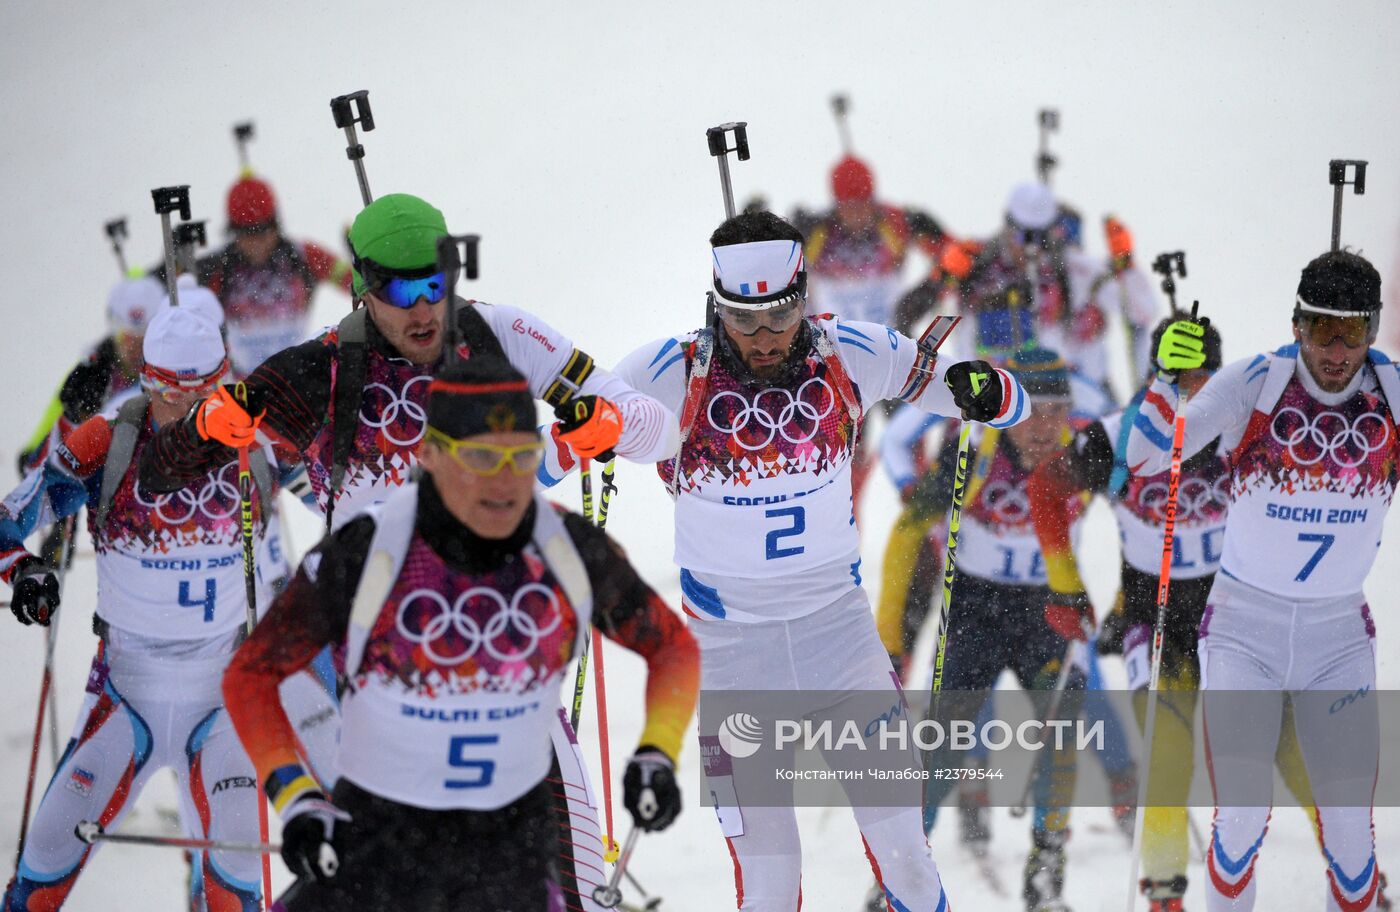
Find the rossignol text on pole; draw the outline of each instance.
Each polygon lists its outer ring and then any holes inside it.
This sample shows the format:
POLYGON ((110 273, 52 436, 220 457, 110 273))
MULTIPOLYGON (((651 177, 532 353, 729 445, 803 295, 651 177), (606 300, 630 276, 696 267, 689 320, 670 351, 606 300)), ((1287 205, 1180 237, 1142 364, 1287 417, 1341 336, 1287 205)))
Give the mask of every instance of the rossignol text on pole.
POLYGON ((112 246, 113 252, 116 258, 123 278, 127 277, 128 267, 125 257, 122 243, 128 236, 126 219, 122 217, 105 223, 104 230, 112 246))
POLYGON ((1363 195, 1365 191, 1365 180, 1367 161, 1335 159, 1329 162, 1329 182, 1334 188, 1331 239, 1331 251, 1340 250, 1341 223, 1344 187, 1349 184, 1353 186, 1355 195, 1363 195), (1353 179, 1349 181, 1346 179, 1349 167, 1352 169, 1353 179))
POLYGON ((363 205, 368 206, 374 198, 370 190, 363 161, 365 150, 357 137, 356 124, 360 125, 366 133, 372 131, 375 126, 368 98, 368 90, 361 90, 333 98, 330 103, 335 125, 345 131, 347 143, 346 154, 355 168, 363 205))
POLYGON ((188 184, 158 188, 151 190, 155 212, 160 216, 162 228, 162 238, 165 262, 165 276, 168 294, 172 306, 178 306, 176 287, 176 265, 174 240, 171 225, 171 213, 178 211, 183 222, 191 219, 188 184))

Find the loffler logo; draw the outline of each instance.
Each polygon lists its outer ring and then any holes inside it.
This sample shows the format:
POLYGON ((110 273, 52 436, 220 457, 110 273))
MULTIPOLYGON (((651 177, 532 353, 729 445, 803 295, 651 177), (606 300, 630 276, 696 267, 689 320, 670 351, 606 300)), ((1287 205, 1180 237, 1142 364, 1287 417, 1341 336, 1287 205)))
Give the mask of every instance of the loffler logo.
POLYGON ((762 736, 762 725, 754 716, 747 713, 733 713, 726 718, 719 727, 718 740, 725 751, 733 758, 740 759, 749 757, 757 753, 761 746, 762 736))

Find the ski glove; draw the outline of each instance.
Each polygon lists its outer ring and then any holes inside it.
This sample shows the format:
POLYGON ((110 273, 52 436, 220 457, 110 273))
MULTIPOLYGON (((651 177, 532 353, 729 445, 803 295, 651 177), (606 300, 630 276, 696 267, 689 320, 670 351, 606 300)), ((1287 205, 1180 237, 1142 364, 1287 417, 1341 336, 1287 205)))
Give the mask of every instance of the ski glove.
POLYGON ((337 822, 346 823, 351 820, 350 815, 335 806, 320 792, 310 791, 297 799, 282 812, 283 823, 281 855, 288 868, 298 877, 310 876, 322 884, 335 877, 339 867, 339 859, 336 847, 335 826, 337 822))
POLYGON ((964 420, 982 422, 990 421, 1000 414, 1003 403, 1003 385, 1000 377, 990 364, 980 359, 955 363, 948 368, 945 374, 945 383, 952 394, 955 403, 961 411, 964 420))
POLYGON ((1165 374, 1174 375, 1181 371, 1201 368, 1205 362, 1204 336, 1208 318, 1197 321, 1186 319, 1176 320, 1167 326, 1159 343, 1156 355, 1158 369, 1165 374))
POLYGON ((556 437, 567 444, 577 457, 590 459, 597 458, 605 460, 612 457, 610 451, 618 444, 623 428, 622 415, 616 405, 595 395, 585 395, 576 397, 556 408, 555 413, 559 421, 556 437))
POLYGON ((1044 610, 1044 616, 1047 623, 1058 635, 1067 640, 1077 640, 1086 641, 1095 628, 1092 605, 1084 592, 1064 593, 1052 592, 1044 610))
POLYGON ((1110 215, 1104 218, 1104 230, 1110 254, 1110 268, 1115 273, 1120 272, 1132 265, 1134 248, 1134 240, 1131 232, 1126 225, 1115 217, 1110 215))
POLYGON ((214 440, 236 449, 250 446, 254 443, 258 426, 266 412, 265 408, 255 408, 256 418, 238 402, 229 388, 221 386, 213 395, 197 404, 194 413, 195 425, 200 437, 205 440, 214 440))
POLYGON ((681 810, 681 794, 674 776, 674 764, 661 750, 644 746, 630 759, 623 778, 625 806, 632 816, 635 826, 649 832, 664 830, 673 822, 681 810))
POLYGON ((24 559, 21 567, 14 577, 11 609, 21 624, 28 625, 36 623, 48 627, 53 612, 60 606, 60 591, 58 579, 55 569, 39 559, 31 556, 24 559))

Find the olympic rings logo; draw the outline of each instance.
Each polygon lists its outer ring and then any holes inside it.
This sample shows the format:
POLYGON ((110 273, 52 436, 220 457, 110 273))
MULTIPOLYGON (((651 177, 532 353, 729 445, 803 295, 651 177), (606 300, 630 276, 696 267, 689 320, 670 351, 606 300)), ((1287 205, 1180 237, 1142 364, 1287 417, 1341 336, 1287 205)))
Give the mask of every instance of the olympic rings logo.
POLYGON ((501 662, 518 660, 535 655, 542 639, 558 630, 564 618, 554 591, 538 583, 531 583, 519 588, 508 604, 499 591, 486 587, 474 587, 461 593, 451 605, 441 593, 427 588, 414 590, 400 603, 396 616, 397 631, 407 640, 421 646, 428 657, 440 665, 455 666, 483 650, 491 657, 501 662), (529 596, 544 598, 546 607, 541 614, 550 618, 548 625, 540 626, 538 618, 523 607, 529 596), (483 624, 468 612, 473 600, 483 600, 495 606, 483 624), (430 606, 419 620, 411 607, 424 600, 430 606), (528 646, 522 647, 514 645, 519 640, 528 641, 528 646))
MULTIPOLYGON (((1178 487, 1176 520, 1189 524, 1194 521, 1211 519, 1211 507, 1227 508, 1229 503, 1229 475, 1221 475, 1213 481, 1197 477, 1189 477, 1181 480, 1178 487)), ((1165 507, 1169 493, 1168 482, 1155 481, 1144 485, 1138 493, 1136 499, 1141 508, 1160 521, 1165 519, 1165 507)))
POLYGON ((820 421, 832 413, 836 405, 836 395, 823 378, 813 377, 801 384, 795 394, 784 388, 770 388, 757 393, 751 404, 740 392, 722 391, 709 402, 708 419, 712 428, 722 433, 731 435, 739 446, 748 451, 758 451, 767 447, 780 435, 789 443, 800 444, 812 441, 819 431, 820 421), (716 406, 727 398, 737 400, 739 407, 725 425, 716 413, 716 406), (761 443, 751 444, 740 435, 749 433, 751 425, 756 425, 759 432, 767 431, 761 443), (791 427, 798 419, 812 424, 805 432, 793 433, 791 427), (818 402, 825 398, 822 408, 808 399, 809 390, 814 390, 810 397, 818 402))
POLYGON ((1285 406, 1274 415, 1270 428, 1273 439, 1288 448, 1289 455, 1298 465, 1309 466, 1319 463, 1324 457, 1330 457, 1337 466, 1344 468, 1357 468, 1372 454, 1386 447, 1390 441, 1391 427, 1379 413, 1365 412, 1349 422, 1345 415, 1335 411, 1323 411, 1310 419, 1301 409, 1285 406))
POLYGON ((1028 495, 1023 485, 999 480, 986 483, 982 488, 981 501, 995 520, 1010 524, 1020 524, 1029 520, 1031 514, 1028 495))
POLYGON ((366 386, 366 393, 376 390, 381 391, 388 401, 373 415, 366 415, 362 406, 360 418, 366 426, 380 430, 389 441, 399 446, 413 446, 424 437, 426 425, 426 411, 424 405, 411 399, 410 392, 416 384, 431 382, 432 376, 427 374, 414 377, 407 381, 397 394, 385 384, 376 382, 366 386), (410 439, 401 439, 394 435, 393 426, 399 419, 401 414, 416 424, 417 430, 410 439))
POLYGON ((178 526, 187 522, 198 513, 209 520, 216 521, 227 519, 240 508, 240 494, 238 486, 226 477, 227 472, 236 468, 234 463, 228 463, 216 474, 210 472, 205 483, 197 493, 185 488, 175 492, 158 495, 154 500, 148 500, 144 497, 138 480, 133 483, 133 494, 138 504, 154 509, 158 518, 168 524, 178 526), (173 504, 178 504, 183 512, 178 516, 171 516, 167 509, 173 504))

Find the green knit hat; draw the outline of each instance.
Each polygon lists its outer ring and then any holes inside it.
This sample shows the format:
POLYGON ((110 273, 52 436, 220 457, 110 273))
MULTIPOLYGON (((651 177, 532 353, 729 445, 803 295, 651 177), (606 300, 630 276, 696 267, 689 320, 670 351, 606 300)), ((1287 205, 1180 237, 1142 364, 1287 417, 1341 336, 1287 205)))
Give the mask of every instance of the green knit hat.
POLYGON ((361 261, 369 261, 383 271, 421 274, 434 268, 437 260, 437 241, 447 234, 445 219, 439 210, 420 198, 407 194, 389 194, 373 201, 358 214, 351 227, 348 238, 355 257, 353 275, 354 292, 358 295, 364 293, 367 288, 362 272, 361 261))

